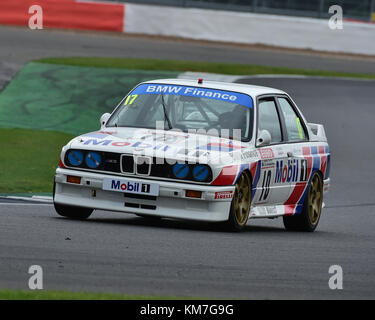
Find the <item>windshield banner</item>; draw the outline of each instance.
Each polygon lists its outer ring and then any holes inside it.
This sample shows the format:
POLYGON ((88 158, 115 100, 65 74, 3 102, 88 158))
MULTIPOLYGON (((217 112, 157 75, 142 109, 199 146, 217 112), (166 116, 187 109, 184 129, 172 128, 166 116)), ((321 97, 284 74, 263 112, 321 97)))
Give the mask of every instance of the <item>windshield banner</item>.
POLYGON ((174 85, 158 84, 141 84, 132 91, 131 95, 138 94, 158 94, 173 95, 186 96, 219 100, 231 103, 235 103, 252 109, 252 101, 251 97, 245 94, 236 92, 211 89, 196 87, 174 85))

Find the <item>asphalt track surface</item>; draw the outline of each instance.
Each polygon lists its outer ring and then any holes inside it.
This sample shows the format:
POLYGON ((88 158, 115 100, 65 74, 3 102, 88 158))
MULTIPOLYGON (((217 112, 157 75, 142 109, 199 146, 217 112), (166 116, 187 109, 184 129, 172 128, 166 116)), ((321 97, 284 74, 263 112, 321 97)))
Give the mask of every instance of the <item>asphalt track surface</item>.
MULTIPOLYGON (((324 299, 375 298, 375 209, 374 190, 375 172, 373 168, 375 153, 373 140, 375 136, 373 101, 375 82, 371 81, 296 78, 251 78, 240 80, 243 82, 278 87, 289 92, 310 122, 324 123, 332 151, 332 190, 325 200, 326 204, 317 232, 311 233, 285 232, 281 219, 267 220, 250 220, 243 233, 223 232, 214 225, 189 222, 144 219, 131 215, 96 211, 88 221, 73 221, 58 217, 50 205, 12 202, 0 202, 0 288, 27 289, 29 266, 35 264, 43 266, 45 289, 102 292, 118 292, 129 294, 223 298, 247 298, 264 299, 307 298, 324 299), (341 265, 344 273, 344 290, 330 290, 328 286, 329 275, 328 270, 331 265, 341 265)), ((19 44, 17 36, 24 37, 27 33, 13 28, 13 42, 8 45, 14 53, 10 59, 1 47, 0 52, 1 63, 9 65, 23 64, 27 57, 54 56, 62 45, 57 32, 54 40, 51 35, 42 55, 33 47, 19 44)), ((168 42, 168 50, 159 45, 154 56, 176 58, 181 54, 183 58, 197 60, 201 51, 203 61, 211 47, 186 47, 180 43, 168 42), (189 50, 197 55, 190 58, 189 50)), ((152 48, 154 40, 132 39, 140 48, 144 45, 152 48)), ((98 46, 109 41, 105 36, 96 38, 98 46)), ((105 55, 93 49, 90 54, 105 55)), ((350 61, 346 61, 346 68, 350 68, 350 61)), ((374 66, 369 62, 368 71, 374 66)), ((84 55, 84 50, 75 54, 84 55)), ((300 58, 309 60, 308 55, 300 58)), ((0 31, 0 40, 4 33, 0 31)))

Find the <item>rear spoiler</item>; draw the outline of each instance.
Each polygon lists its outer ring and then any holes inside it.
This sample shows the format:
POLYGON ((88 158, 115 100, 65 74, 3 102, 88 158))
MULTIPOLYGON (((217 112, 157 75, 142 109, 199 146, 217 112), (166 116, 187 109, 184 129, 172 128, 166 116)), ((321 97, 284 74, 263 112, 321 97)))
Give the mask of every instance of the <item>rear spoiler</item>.
POLYGON ((311 138, 312 141, 318 141, 327 142, 327 138, 325 133, 324 126, 321 124, 308 123, 309 128, 310 128, 313 135, 311 138))

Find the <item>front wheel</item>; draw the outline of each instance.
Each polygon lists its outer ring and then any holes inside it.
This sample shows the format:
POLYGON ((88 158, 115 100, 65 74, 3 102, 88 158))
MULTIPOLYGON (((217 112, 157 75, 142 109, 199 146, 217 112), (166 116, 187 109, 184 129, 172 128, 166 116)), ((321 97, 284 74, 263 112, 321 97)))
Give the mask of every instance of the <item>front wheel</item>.
POLYGON ((82 220, 86 219, 92 214, 93 210, 94 209, 79 207, 71 206, 54 203, 54 206, 57 213, 61 216, 66 217, 72 219, 82 220))
POLYGON ((302 231, 313 232, 316 228, 320 219, 322 207, 323 199, 323 184, 321 175, 316 171, 312 177, 309 187, 308 192, 305 198, 301 214, 293 216, 284 216, 283 219, 284 225, 287 230, 298 231, 302 231))
MULTIPOLYGON (((93 209, 74 206, 71 206, 59 204, 53 202, 54 204, 55 211, 61 216, 73 219, 82 220, 86 219, 92 214, 93 210, 93 209)), ((54 182, 53 187, 53 200, 55 199, 56 186, 56 182, 54 182)))
POLYGON ((242 230, 245 226, 247 222, 249 215, 251 200, 251 184, 249 175, 245 172, 243 172, 237 182, 235 188, 234 195, 232 201, 228 220, 226 224, 229 229, 236 231, 242 230))

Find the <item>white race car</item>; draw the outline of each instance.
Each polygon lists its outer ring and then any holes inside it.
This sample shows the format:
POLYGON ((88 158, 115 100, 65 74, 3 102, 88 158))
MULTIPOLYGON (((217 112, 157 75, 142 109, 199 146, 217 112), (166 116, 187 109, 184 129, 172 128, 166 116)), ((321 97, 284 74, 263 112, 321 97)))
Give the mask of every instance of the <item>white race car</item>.
POLYGON ((112 114, 106 113, 100 118, 101 130, 76 137, 63 147, 54 185, 54 205, 58 214, 69 218, 82 219, 88 218, 95 209, 132 213, 137 215, 217 222, 225 222, 231 229, 241 230, 250 218, 271 218, 282 216, 286 229, 295 230, 314 231, 319 221, 323 204, 323 194, 329 190, 330 153, 323 125, 308 123, 289 95, 280 90, 257 86, 198 80, 167 79, 144 82, 135 87, 120 103, 112 114))

